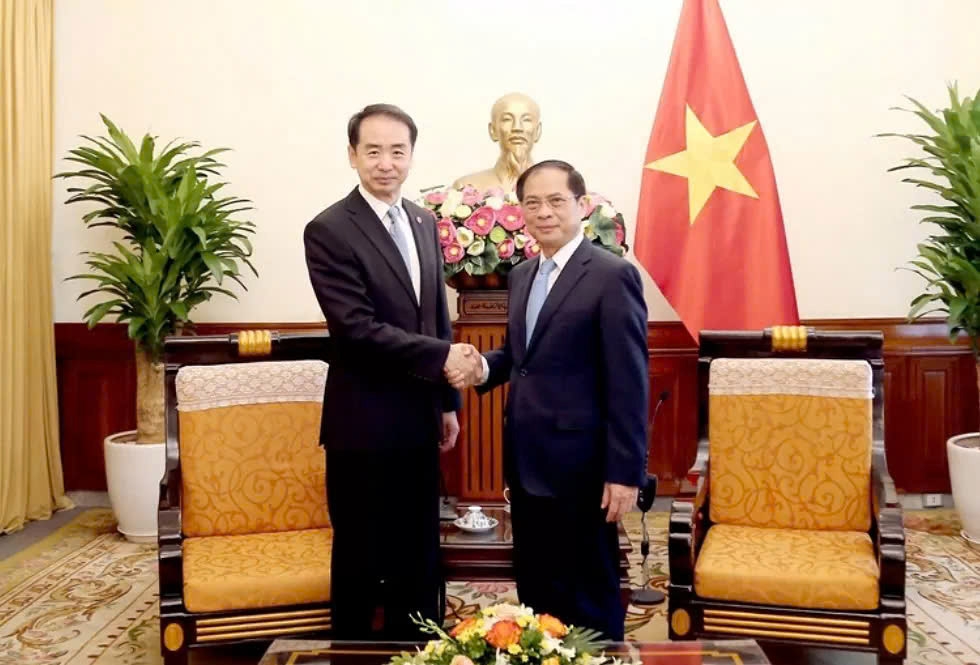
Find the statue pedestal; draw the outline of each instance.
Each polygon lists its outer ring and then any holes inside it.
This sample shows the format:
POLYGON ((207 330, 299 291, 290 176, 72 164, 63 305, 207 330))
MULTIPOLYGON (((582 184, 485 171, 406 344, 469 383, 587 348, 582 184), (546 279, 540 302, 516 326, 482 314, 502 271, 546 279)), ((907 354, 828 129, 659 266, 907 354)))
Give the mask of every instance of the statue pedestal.
MULTIPOLYGON (((483 396, 478 395, 471 387, 462 393, 463 405, 460 415, 460 435, 457 445, 459 451, 451 491, 457 492, 461 502, 484 501, 503 501, 503 417, 508 387, 505 385, 483 396)), ((508 294, 506 289, 471 289, 463 288, 458 291, 458 318, 454 325, 456 341, 473 344, 481 353, 503 346, 506 331, 508 294)))

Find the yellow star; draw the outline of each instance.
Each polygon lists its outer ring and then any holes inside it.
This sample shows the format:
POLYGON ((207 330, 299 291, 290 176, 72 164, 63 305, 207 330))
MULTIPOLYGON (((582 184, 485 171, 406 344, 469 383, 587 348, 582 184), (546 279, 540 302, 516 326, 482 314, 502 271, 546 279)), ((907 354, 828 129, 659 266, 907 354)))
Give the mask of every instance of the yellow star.
POLYGON ((688 178, 689 206, 689 221, 692 226, 716 187, 754 198, 759 197, 734 162, 757 122, 753 121, 719 136, 712 136, 690 107, 686 105, 686 150, 662 158, 646 165, 646 168, 688 178))

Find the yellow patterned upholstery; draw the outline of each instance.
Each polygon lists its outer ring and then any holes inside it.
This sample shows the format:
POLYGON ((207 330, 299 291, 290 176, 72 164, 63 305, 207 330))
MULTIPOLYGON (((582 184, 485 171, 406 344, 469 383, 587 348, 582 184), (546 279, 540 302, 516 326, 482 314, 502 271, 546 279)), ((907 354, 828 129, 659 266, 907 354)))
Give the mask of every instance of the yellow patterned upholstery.
POLYGON ((330 601, 330 566, 332 543, 332 529, 305 529, 307 530, 246 535, 188 538, 183 542, 184 601, 188 610, 194 612, 208 612, 272 607, 330 601))
POLYGON ((698 596, 723 600, 818 609, 853 610, 873 610, 879 606, 879 570, 869 533, 845 531, 814 531, 764 528, 715 524, 709 529, 695 566, 695 589, 698 596))
POLYGON ((182 367, 177 376, 182 490, 182 517, 184 536, 193 537, 260 533, 329 527, 325 490, 325 458, 318 441, 327 364, 317 361, 294 361, 182 367))
POLYGON ((870 480, 872 423, 872 378, 870 365, 863 361, 808 359, 744 359, 718 358, 711 363, 709 385, 710 479, 711 492, 710 517, 716 523, 762 527, 850 531, 868 531, 871 520, 870 480))

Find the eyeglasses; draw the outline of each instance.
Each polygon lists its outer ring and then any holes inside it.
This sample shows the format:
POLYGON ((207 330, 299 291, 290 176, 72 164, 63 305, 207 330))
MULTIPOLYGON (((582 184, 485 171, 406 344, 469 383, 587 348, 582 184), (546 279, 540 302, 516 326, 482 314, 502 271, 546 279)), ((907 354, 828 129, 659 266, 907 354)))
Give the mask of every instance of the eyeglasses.
MULTIPOLYGON (((559 211, 565 208, 569 202, 575 200, 574 196, 551 195, 544 200, 550 208, 555 211, 559 211)), ((531 212, 537 212, 541 207, 543 202, 535 198, 530 198, 523 201, 521 205, 527 210, 531 212)))

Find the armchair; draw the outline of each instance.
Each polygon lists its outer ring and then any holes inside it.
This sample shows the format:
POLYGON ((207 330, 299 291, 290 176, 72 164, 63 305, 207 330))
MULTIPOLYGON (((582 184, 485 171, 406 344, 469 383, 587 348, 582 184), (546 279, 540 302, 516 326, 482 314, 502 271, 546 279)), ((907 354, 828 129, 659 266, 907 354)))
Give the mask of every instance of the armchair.
POLYGON ((166 665, 187 663, 189 647, 329 631, 331 623, 330 598, 330 558, 332 538, 325 493, 325 456, 319 445, 320 418, 327 372, 328 332, 246 331, 239 334, 168 338, 165 343, 166 471, 161 483, 158 518, 161 651, 166 665))
POLYGON ((740 637, 808 646, 877 652, 879 662, 901 663, 906 655, 905 546, 901 508, 886 465, 883 425, 883 338, 880 332, 836 333, 798 327, 780 327, 759 331, 702 333, 698 369, 699 395, 699 452, 688 478, 697 484, 695 494, 673 502, 669 524, 669 633, 672 640, 740 637))

